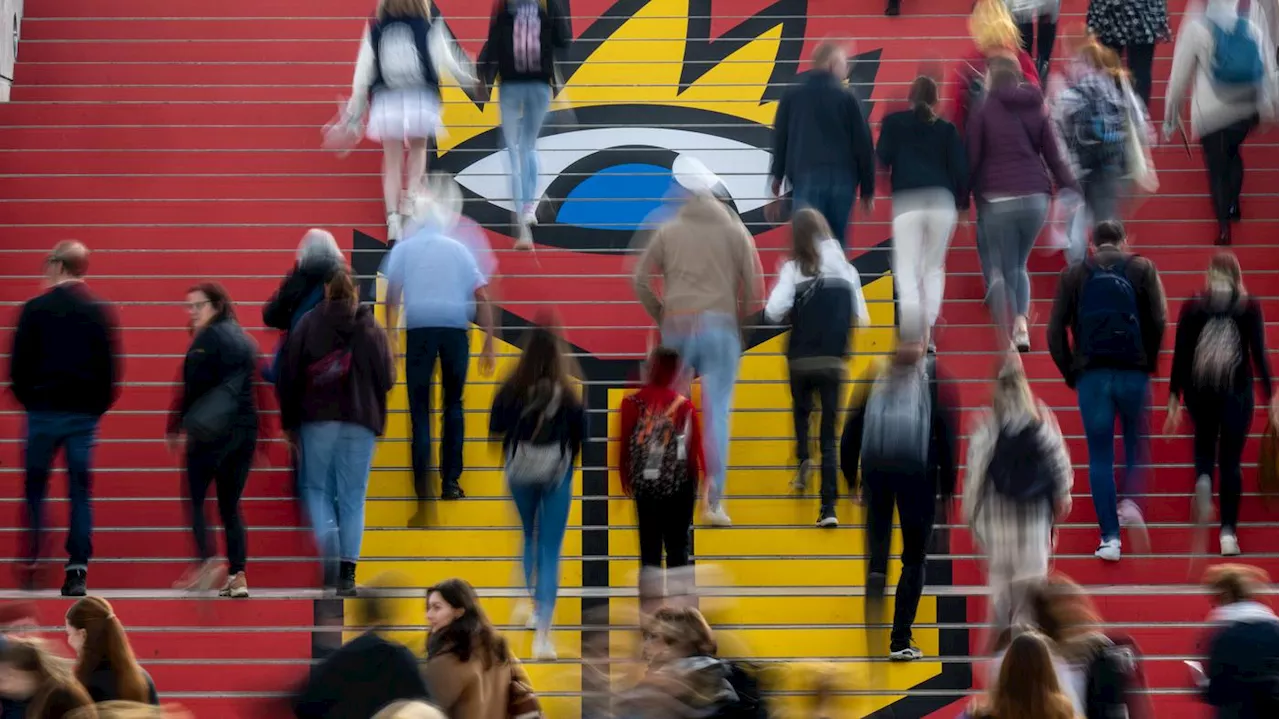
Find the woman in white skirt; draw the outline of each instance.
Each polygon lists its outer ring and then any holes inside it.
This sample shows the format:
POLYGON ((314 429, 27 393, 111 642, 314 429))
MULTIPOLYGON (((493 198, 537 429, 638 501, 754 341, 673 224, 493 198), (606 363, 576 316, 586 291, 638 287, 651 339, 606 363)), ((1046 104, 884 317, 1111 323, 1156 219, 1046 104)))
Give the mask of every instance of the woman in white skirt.
POLYGON ((980 416, 970 436, 963 495, 963 511, 975 540, 987 554, 993 637, 1017 623, 1025 611, 1026 590, 1048 575, 1055 523, 1066 518, 1071 506, 1071 490, 1074 477, 1070 457, 1056 420, 1048 407, 1034 398, 1018 355, 1012 355, 1000 370, 993 391, 992 409, 980 416))
POLYGON ((436 136, 441 124, 441 103, 439 86, 446 72, 465 87, 475 85, 476 78, 469 68, 470 62, 450 36, 443 22, 433 22, 429 0, 380 0, 376 15, 369 22, 361 42, 353 80, 352 93, 344 114, 348 128, 357 126, 368 110, 366 136, 384 147, 383 188, 389 241, 399 240, 408 198, 424 192, 423 182, 427 163, 428 140, 436 136))

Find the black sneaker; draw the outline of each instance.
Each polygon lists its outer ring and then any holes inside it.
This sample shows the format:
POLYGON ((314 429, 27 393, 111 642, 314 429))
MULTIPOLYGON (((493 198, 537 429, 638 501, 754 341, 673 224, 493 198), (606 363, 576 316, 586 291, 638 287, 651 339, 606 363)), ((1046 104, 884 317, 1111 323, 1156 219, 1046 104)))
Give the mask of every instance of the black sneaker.
POLYGON ((833 507, 825 506, 820 510, 820 516, 817 522, 817 526, 821 528, 833 528, 838 527, 838 520, 833 507))
POLYGON ((1231 222, 1240 222, 1242 218, 1240 207, 1238 204, 1233 204, 1229 209, 1228 217, 1231 222))
POLYGON ((885 11, 886 16, 894 17, 900 15, 900 10, 901 0, 888 0, 885 11))
POLYGON ((459 485, 455 483, 445 485, 442 489, 441 496, 441 500, 458 500, 466 497, 465 493, 459 485))
POLYGON ((67 569, 64 582, 61 588, 61 595, 68 597, 82 597, 86 595, 87 587, 87 571, 83 569, 67 569))
POLYGON ((337 586, 337 596, 352 597, 357 596, 355 574, 356 576, 356 566, 355 562, 341 561, 337 586))

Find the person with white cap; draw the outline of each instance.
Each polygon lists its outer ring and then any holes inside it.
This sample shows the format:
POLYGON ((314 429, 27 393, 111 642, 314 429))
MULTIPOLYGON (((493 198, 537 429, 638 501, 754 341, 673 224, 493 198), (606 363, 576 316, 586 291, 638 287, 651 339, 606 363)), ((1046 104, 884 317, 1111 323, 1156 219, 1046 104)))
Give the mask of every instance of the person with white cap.
MULTIPOLYGON (((460 220, 460 193, 451 180, 433 181, 428 194, 416 196, 406 228, 410 233, 390 250, 382 272, 387 280, 385 325, 393 352, 397 352, 402 308, 406 331, 405 370, 412 430, 412 460, 415 490, 420 504, 429 498, 428 477, 431 465, 430 419, 432 396, 432 375, 438 358, 441 372, 443 413, 439 469, 442 482, 441 499, 451 500, 465 497, 459 482, 463 468, 463 417, 462 396, 470 360, 469 328, 474 320, 486 333, 480 361, 481 374, 491 376, 494 366, 495 310, 490 302, 488 289, 495 266, 481 235, 460 220)), ((421 506, 414 522, 419 524, 426 515, 421 506)))
POLYGON ((888 655, 892 661, 915 661, 924 655, 912 642, 912 629, 923 586, 927 547, 939 512, 944 518, 956 484, 957 460, 956 404, 938 370, 936 355, 926 353, 927 335, 922 316, 906 316, 901 321, 896 349, 888 366, 860 382, 852 400, 841 443, 841 468, 851 488, 860 493, 865 506, 868 563, 866 594, 868 623, 879 623, 879 608, 886 588, 894 506, 898 510, 902 533, 902 571, 897 587, 888 655))
POLYGON ((634 270, 633 285, 641 303, 660 328, 663 344, 676 350, 687 364, 701 376, 706 431, 704 449, 711 486, 705 509, 705 520, 720 527, 732 523, 723 507, 729 437, 729 413, 742 350, 741 320, 753 311, 762 292, 760 260, 752 237, 740 218, 717 197, 723 188, 720 179, 693 156, 681 155, 672 166, 675 179, 689 194, 674 215, 655 229, 634 270), (663 277, 661 297, 655 292, 651 281, 654 274, 663 277))

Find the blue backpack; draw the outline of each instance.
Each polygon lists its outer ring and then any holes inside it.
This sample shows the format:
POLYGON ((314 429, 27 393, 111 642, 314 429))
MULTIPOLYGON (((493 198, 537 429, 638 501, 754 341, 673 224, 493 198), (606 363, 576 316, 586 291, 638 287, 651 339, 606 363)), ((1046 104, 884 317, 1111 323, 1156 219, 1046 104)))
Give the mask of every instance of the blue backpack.
POLYGON ((1089 358, 1128 364, 1142 363, 1145 354, 1140 323, 1136 290, 1126 275, 1128 259, 1120 260, 1109 266, 1101 266, 1091 257, 1085 264, 1087 275, 1080 293, 1078 308, 1078 345, 1082 354, 1089 358))
MULTIPOLYGON (((324 297, 324 288, 323 284, 316 287, 305 296, 293 314, 290 321, 290 331, 292 331, 306 314, 320 304, 324 297)), ((263 370, 264 379, 273 384, 279 380, 279 363, 285 344, 288 340, 287 332, 280 338, 270 365, 263 370)))
POLYGON ((1240 18, 1229 32, 1214 22, 1209 21, 1214 40, 1214 44, 1211 69, 1211 76, 1214 82, 1221 85, 1234 86, 1254 85, 1261 82, 1264 76, 1264 67, 1261 51, 1248 19, 1240 18))

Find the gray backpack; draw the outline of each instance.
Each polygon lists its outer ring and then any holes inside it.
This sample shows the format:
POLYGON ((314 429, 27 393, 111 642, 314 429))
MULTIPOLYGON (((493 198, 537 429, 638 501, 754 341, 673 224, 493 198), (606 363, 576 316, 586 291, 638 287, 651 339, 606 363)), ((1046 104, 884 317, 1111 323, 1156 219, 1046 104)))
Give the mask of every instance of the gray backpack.
POLYGON ((932 385, 927 366, 922 363, 910 368, 892 367, 883 372, 874 384, 866 405, 861 452, 861 463, 864 468, 869 466, 906 471, 924 471, 927 466, 932 427, 932 385))
POLYGON ((1236 304, 1227 310, 1212 314, 1200 332, 1195 349, 1192 368, 1193 383, 1197 388, 1214 391, 1229 389, 1237 369, 1243 361, 1241 340, 1235 316, 1236 304))

